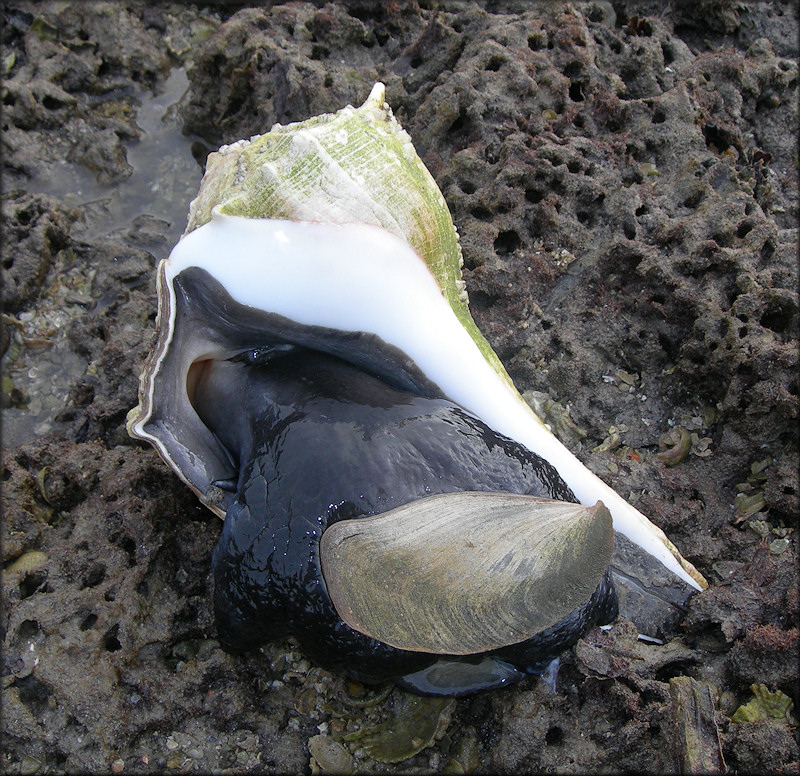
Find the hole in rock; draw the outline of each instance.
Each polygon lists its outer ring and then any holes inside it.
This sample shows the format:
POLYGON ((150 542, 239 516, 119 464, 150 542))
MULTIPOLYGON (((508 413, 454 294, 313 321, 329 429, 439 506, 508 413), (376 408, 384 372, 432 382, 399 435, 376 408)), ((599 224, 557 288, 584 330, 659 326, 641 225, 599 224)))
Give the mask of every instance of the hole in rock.
POLYGON ((527 41, 529 49, 533 51, 538 51, 547 47, 547 37, 542 31, 540 33, 529 35, 527 41))
POLYGON ((498 55, 493 55, 488 61, 485 66, 485 70, 497 72, 505 62, 504 58, 498 55))
POLYGON ((569 93, 570 99, 574 102, 582 102, 584 99, 584 84, 579 81, 572 81, 569 88, 569 93))
POLYGON ((690 669, 695 665, 695 661, 691 660, 681 660, 669 663, 656 670, 655 677, 657 681, 668 683, 671 678, 683 675, 690 675, 690 669))
POLYGON ((561 155, 557 152, 548 148, 542 155, 544 159, 548 160, 554 168, 564 164, 564 160, 561 155))
POLYGON ((45 109, 50 110, 57 110, 63 107, 63 102, 59 100, 50 96, 45 96, 42 100, 42 104, 45 109))
POLYGON ((461 131, 465 126, 467 122, 467 117, 465 111, 462 110, 457 118, 453 122, 450 126, 448 130, 449 133, 456 133, 461 131))
POLYGON ((715 148, 719 152, 725 151, 729 146, 733 145, 733 138, 731 133, 712 124, 705 124, 702 129, 706 144, 710 148, 715 148))
POLYGON ((235 94, 230 97, 225 110, 221 118, 225 119, 229 118, 237 114, 241 109, 245 103, 245 99, 244 95, 235 95, 235 94))
POLYGON ((42 641, 44 636, 43 632, 38 622, 34 620, 24 620, 17 629, 17 636, 20 641, 27 642, 33 642, 38 643, 42 641))
POLYGON ((674 339, 659 331, 657 334, 658 341, 661 348, 668 357, 675 358, 678 352, 678 347, 674 339))
POLYGON ((103 644, 106 650, 110 652, 114 652, 121 649, 121 644, 118 637, 119 624, 115 624, 103 637, 103 644))
POLYGON ((122 549, 128 556, 128 564, 130 568, 136 565, 136 544, 134 540, 121 531, 117 531, 110 535, 109 538, 111 542, 122 549))
POLYGON ((28 598, 38 591, 46 581, 47 577, 46 571, 35 571, 27 574, 21 581, 19 585, 20 597, 22 599, 28 598))
POLYGON ((97 621, 98 618, 96 614, 91 613, 86 616, 79 626, 79 629, 84 632, 92 628, 97 621))
POLYGON ((697 208, 704 199, 704 194, 702 190, 698 189, 691 194, 684 200, 683 205, 688 208, 693 209, 697 208))
POLYGON ((505 255, 513 253, 521 244, 521 239, 517 232, 512 230, 509 230, 500 232, 494 242, 494 249, 498 254, 505 255))
POLYGON ((716 243, 718 247, 730 247, 733 243, 733 239, 731 234, 727 232, 718 232, 711 235, 711 240, 716 243))
POLYGON ((500 157, 501 147, 499 143, 492 142, 487 146, 484 152, 484 159, 490 164, 496 164, 500 157))
POLYGON ((525 190, 525 196, 526 200, 530 202, 535 204, 541 201, 544 196, 544 192, 539 189, 535 188, 529 188, 525 190))
POLYGON ((106 574, 106 568, 101 564, 95 564, 83 578, 81 589, 97 587, 105 578, 106 574))
POLYGON ((563 730, 559 727, 553 725, 547 732, 545 736, 545 743, 550 746, 554 745, 558 745, 562 743, 564 738, 563 730))
POLYGON ((763 313, 759 321, 761 325, 779 334, 785 333, 791 327, 792 317, 790 311, 786 309, 780 304, 773 304, 763 313))
POLYGON ((17 688, 20 700, 28 709, 34 717, 38 717, 46 710, 49 697, 50 697, 50 690, 32 674, 22 679, 18 680, 14 682, 14 686, 17 688))

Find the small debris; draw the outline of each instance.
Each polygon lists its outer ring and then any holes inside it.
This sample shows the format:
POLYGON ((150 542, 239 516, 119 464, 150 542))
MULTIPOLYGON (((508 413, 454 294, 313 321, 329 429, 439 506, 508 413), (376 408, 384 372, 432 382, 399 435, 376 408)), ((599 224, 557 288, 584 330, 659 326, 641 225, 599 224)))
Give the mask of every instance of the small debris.
POLYGON ((770 553, 777 556, 785 552, 789 545, 789 540, 784 537, 773 540, 769 545, 770 553))
POLYGON ((317 691, 312 687, 307 687, 299 690, 296 694, 294 702, 295 709, 302 715, 309 715, 314 711, 317 698, 317 691))
POLYGON ((735 498, 734 502, 736 517, 735 524, 740 524, 757 513, 762 511, 766 506, 766 502, 762 491, 750 494, 739 493, 735 498))
POLYGON ((792 712, 794 705, 792 700, 780 690, 772 692, 763 684, 754 684, 749 687, 755 697, 746 704, 741 705, 734 713, 731 718, 732 722, 739 724, 769 718, 784 720, 790 725, 796 726, 798 723, 792 712))
POLYGON ((612 426, 608 430, 609 434, 599 445, 592 449, 591 453, 600 453, 613 450, 620 446, 621 440, 618 427, 612 426))
POLYGON ((587 432, 576 424, 570 416, 569 408, 552 399, 547 393, 529 390, 523 393, 523 398, 535 413, 553 432, 561 441, 578 443, 587 436, 587 432))
POLYGON ((674 743, 679 773, 726 773, 726 767, 722 751, 719 731, 715 719, 715 709, 718 699, 718 689, 712 685, 686 676, 679 676, 669 679, 670 693, 672 698, 675 729, 674 743))
POLYGON ((663 645, 665 642, 661 639, 641 633, 639 633, 637 637, 639 641, 640 641, 657 645, 663 645))
POLYGON ((49 559, 46 553, 39 551, 30 551, 25 553, 12 562, 5 570, 6 573, 25 573, 35 571, 39 569, 45 565, 49 559))
POLYGON ((355 761, 351 753, 340 744, 328 735, 321 734, 310 737, 308 744, 310 753, 323 773, 351 774, 355 772, 355 761))
POLYGON ((692 436, 690 432, 683 428, 673 428, 662 437, 660 442, 666 445, 671 444, 672 447, 655 455, 666 465, 672 467, 684 460, 691 450, 692 444, 692 436))
POLYGON ((388 763, 400 762, 411 757, 432 745, 441 738, 450 722, 456 703, 453 698, 428 697, 417 696, 397 690, 394 695, 394 704, 390 716, 385 722, 359 730, 345 736, 346 741, 357 740, 368 755, 379 762, 388 763))

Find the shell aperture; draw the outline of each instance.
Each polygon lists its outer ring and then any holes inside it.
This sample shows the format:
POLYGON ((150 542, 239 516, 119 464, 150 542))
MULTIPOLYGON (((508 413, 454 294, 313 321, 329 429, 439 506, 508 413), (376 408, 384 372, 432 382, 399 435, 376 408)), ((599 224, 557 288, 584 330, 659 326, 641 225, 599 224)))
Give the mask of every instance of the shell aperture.
MULTIPOLYGON (((192 205, 189 229, 159 270, 159 336, 140 382, 140 405, 129 414, 129 433, 150 442, 210 509, 227 518, 214 558, 216 610, 223 643, 234 650, 292 633, 312 657, 365 677, 427 674, 408 683, 419 690, 453 671, 431 668, 432 655, 462 653, 491 655, 497 665, 479 669, 500 687, 515 673, 499 664, 529 668, 573 643, 592 622, 613 617, 615 597, 607 567, 620 534, 685 592, 705 584, 659 529, 580 464, 530 411, 470 317, 464 301, 457 236, 440 193, 389 110, 377 85, 363 107, 285 127, 212 153, 199 197, 192 205), (550 519, 530 501, 531 517, 514 530, 501 528, 507 495, 583 503, 581 510, 557 508, 562 551, 575 535, 577 566, 586 570, 578 586, 580 602, 561 589, 549 593, 563 604, 543 620, 522 616, 530 601, 512 571, 532 564, 507 563, 513 637, 475 640, 466 614, 454 636, 434 645, 414 627, 408 639, 371 618, 378 599, 370 594, 351 607, 362 591, 324 559, 319 542, 327 526, 354 522, 359 536, 370 524, 399 526, 385 534, 398 554, 425 562, 423 531, 398 527, 440 518, 434 496, 454 503, 465 490, 499 494, 484 521, 475 516, 487 508, 470 503, 461 527, 485 525, 477 543, 488 548, 494 524, 505 543, 487 569, 528 546, 519 533, 550 519), (324 437, 336 423, 321 422, 320 398, 338 386, 333 408, 351 436, 324 437), (279 476, 273 469, 289 461, 274 432, 280 415, 282 445, 290 442, 307 453, 279 476), (383 161, 375 149, 385 149, 386 166, 399 175, 389 186, 372 168, 383 161), (335 581, 337 604, 330 597, 325 574, 335 581), (424 456, 418 446, 426 435, 431 439, 424 456), (388 406, 376 410, 377 393, 388 406), (449 473, 433 477, 437 465, 449 473)), ((448 584, 432 584, 431 611, 441 618, 451 617, 448 584)), ((457 537, 459 503, 439 525, 443 535, 457 537)), ((445 562, 430 579, 469 571, 445 562)))

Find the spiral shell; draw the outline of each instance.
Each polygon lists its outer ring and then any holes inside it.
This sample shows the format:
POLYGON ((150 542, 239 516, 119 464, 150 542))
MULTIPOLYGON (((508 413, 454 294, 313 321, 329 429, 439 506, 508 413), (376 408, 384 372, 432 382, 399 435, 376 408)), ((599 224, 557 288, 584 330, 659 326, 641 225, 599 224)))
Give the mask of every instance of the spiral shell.
POLYGON ((351 628, 398 649, 454 655, 486 651, 516 643, 556 624, 597 588, 610 560, 616 531, 688 589, 705 588, 705 580, 655 525, 581 464, 533 414, 468 312, 458 237, 443 196, 384 101, 384 86, 377 83, 363 106, 285 126, 276 125, 269 133, 229 145, 210 155, 199 193, 192 203, 187 231, 158 270, 158 337, 140 380, 139 405, 129 413, 128 433, 151 444, 206 505, 222 517, 241 496, 236 481, 242 463, 200 415, 200 405, 224 424, 224 406, 219 413, 198 395, 219 363, 267 363, 276 355, 297 348, 334 356, 414 396, 442 397, 476 418, 493 432, 530 450, 553 468, 583 506, 500 493, 460 493, 422 499, 376 516, 339 522, 327 528, 319 544, 321 570, 337 613, 351 628), (476 560, 465 565, 464 548, 476 547, 476 560))

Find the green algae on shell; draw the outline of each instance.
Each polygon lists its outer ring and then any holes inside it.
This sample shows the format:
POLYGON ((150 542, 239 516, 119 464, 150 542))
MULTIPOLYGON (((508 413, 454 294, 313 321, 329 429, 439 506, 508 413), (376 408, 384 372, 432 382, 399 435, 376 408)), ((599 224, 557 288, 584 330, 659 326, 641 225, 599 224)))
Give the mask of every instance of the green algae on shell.
POLYGON ((216 214, 313 222, 375 224, 406 240, 431 270, 455 314, 491 365, 511 384, 504 367, 475 324, 469 312, 464 282, 461 277, 462 257, 457 231, 439 188, 417 154, 408 133, 398 124, 385 100, 385 85, 377 82, 362 107, 347 106, 334 114, 325 114, 284 126, 277 124, 267 133, 226 146, 209 156, 205 175, 197 198, 191 203, 187 233, 206 223, 216 214))

